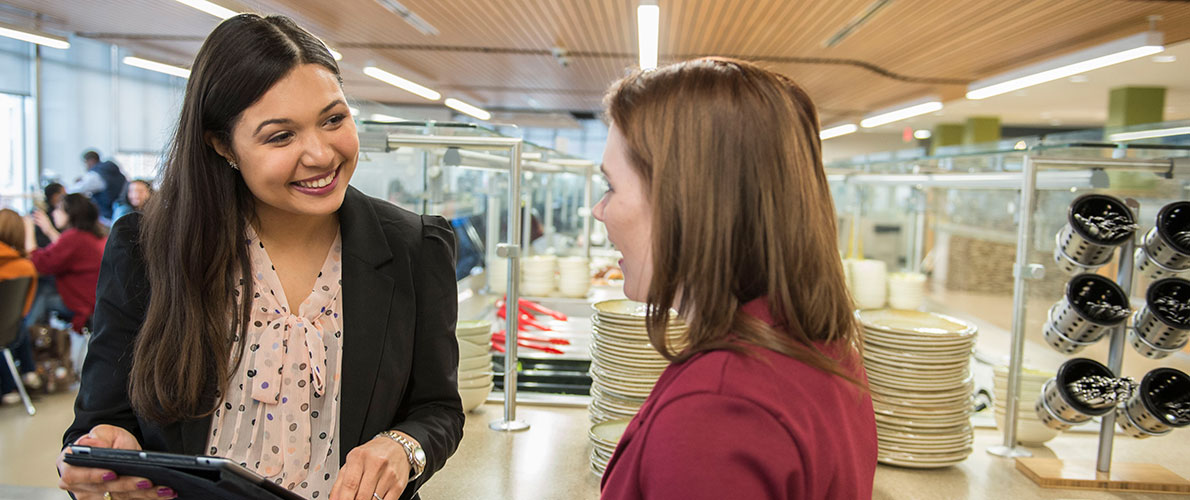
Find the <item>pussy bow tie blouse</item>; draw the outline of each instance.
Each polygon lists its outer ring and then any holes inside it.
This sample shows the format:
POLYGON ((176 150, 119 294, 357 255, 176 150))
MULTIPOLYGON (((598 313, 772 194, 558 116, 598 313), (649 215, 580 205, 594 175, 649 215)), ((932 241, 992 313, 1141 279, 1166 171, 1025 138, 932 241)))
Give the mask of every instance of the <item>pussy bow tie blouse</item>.
MULTIPOLYGON (((279 279, 262 242, 250 226, 246 236, 251 264, 253 296, 243 357, 214 416, 209 443, 210 454, 229 458, 309 498, 327 497, 338 471, 338 406, 341 365, 341 239, 337 237, 321 269, 311 293, 302 303, 297 314, 291 313, 279 279)), ((234 291, 238 300, 243 300, 241 286, 234 291)))

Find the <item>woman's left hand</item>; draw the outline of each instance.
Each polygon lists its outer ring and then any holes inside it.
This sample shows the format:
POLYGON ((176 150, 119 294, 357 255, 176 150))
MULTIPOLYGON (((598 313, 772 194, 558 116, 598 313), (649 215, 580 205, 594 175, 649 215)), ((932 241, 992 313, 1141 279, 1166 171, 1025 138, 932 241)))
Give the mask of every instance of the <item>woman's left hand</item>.
POLYGON ((402 446, 395 441, 385 436, 377 436, 367 443, 353 449, 348 453, 346 463, 340 470, 330 495, 330 500, 397 500, 406 488, 411 469, 409 460, 402 446))

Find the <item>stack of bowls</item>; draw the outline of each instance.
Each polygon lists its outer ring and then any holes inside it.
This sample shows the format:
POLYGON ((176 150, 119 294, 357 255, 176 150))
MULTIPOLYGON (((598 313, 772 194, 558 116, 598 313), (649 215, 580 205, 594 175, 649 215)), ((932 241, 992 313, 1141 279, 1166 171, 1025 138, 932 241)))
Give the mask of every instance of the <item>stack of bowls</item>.
MULTIPOLYGON (((1060 433, 1049 427, 1039 419, 1032 405, 1038 398, 1046 381, 1053 377, 1054 373, 1024 367, 1020 377, 1020 395, 1017 406, 1017 439, 1020 444, 1038 446, 1056 437, 1060 433)), ((997 427, 1003 431, 1006 418, 1008 366, 999 365, 994 368, 994 414, 997 427)))
POLYGON ((864 330, 864 363, 874 404, 878 435, 878 462, 914 468, 938 468, 953 465, 965 459, 972 451, 973 431, 969 420, 972 409, 972 379, 969 364, 977 330, 975 326, 955 318, 931 313, 907 310, 880 309, 856 311, 864 330))
MULTIPOLYGON (((669 363, 650 343, 645 326, 645 305, 624 299, 601 301, 594 305, 595 313, 592 318, 592 334, 590 375, 592 379, 590 417, 593 422, 630 418, 635 415, 651 391, 654 384, 669 363)), ((671 350, 679 349, 678 344, 685 331, 685 327, 673 313, 667 332, 671 350)))
POLYGON ((884 307, 887 299, 888 284, 886 264, 882 261, 876 260, 852 260, 848 262, 850 266, 851 292, 856 303, 858 309, 876 309, 884 307))
POLYGON ((895 309, 915 310, 924 307, 926 275, 919 273, 907 272, 903 273, 891 273, 888 277, 888 301, 889 307, 895 309))
POLYGON ((456 326, 460 357, 458 372, 458 387, 464 411, 470 411, 482 405, 493 388, 492 356, 490 351, 491 333, 491 322, 484 320, 478 321, 459 321, 456 326))
POLYGON ((557 267, 557 258, 551 255, 542 255, 525 258, 520 260, 521 270, 521 291, 524 295, 533 296, 545 296, 551 294, 555 287, 555 283, 557 267))
POLYGON ((590 463, 591 471, 596 475, 601 477, 605 471, 608 463, 619 441, 631 421, 627 419, 613 420, 595 424, 590 428, 588 436, 593 445, 590 455, 590 463))
POLYGON ((585 297, 590 287, 591 278, 590 267, 588 259, 581 257, 567 257, 558 259, 557 264, 559 273, 558 288, 561 294, 568 297, 585 297))

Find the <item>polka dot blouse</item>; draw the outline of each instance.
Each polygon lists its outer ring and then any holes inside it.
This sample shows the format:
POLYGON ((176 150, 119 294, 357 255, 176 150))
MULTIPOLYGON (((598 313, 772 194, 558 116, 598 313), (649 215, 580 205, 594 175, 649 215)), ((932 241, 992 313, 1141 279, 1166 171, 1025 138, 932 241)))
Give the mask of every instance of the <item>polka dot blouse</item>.
MULTIPOLYGON (((339 468, 338 419, 342 352, 341 281, 341 238, 337 237, 321 269, 312 292, 301 305, 296 315, 289 310, 282 286, 263 244, 250 226, 247 236, 252 273, 252 305, 243 357, 213 417, 207 449, 210 455, 226 457, 308 498, 328 498, 339 468)), ((234 293, 240 300, 241 290, 238 286, 234 293)))

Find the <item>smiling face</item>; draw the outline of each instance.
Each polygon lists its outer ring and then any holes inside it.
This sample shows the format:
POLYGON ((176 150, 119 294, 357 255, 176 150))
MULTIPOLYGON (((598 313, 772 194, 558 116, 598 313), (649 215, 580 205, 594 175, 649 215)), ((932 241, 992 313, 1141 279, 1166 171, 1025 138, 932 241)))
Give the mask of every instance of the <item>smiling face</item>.
POLYGON ((143 208, 143 206, 150 196, 149 186, 145 183, 140 181, 134 181, 128 184, 127 199, 131 206, 138 210, 143 208))
POLYGON ((232 131, 231 149, 215 141, 215 147, 222 156, 237 163, 246 184, 256 200, 258 211, 274 211, 285 214, 318 216, 332 214, 340 208, 349 182, 357 164, 359 145, 356 129, 337 78, 331 71, 318 64, 304 64, 296 67, 274 85, 256 102, 242 112, 232 131))
POLYGON ((652 210, 648 195, 648 189, 643 179, 631 165, 625 140, 614 124, 609 131, 607 144, 604 152, 602 170, 609 184, 609 189, 592 210, 593 216, 606 225, 609 239, 623 255, 620 265, 624 275, 624 293, 630 300, 645 302, 651 280, 653 267, 652 260, 652 210))

